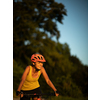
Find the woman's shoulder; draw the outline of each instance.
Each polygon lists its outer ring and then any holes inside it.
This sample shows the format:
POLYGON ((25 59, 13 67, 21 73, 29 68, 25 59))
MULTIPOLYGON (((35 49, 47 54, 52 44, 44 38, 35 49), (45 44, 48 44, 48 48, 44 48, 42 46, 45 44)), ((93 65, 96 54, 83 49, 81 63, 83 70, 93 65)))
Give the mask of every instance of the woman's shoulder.
POLYGON ((45 68, 42 66, 41 69, 42 70, 45 68))
POLYGON ((26 79, 24 78, 29 74, 30 66, 27 66, 25 69, 24 73, 23 74, 22 79, 26 79))
POLYGON ((41 72, 42 74, 45 70, 45 69, 42 65, 41 72))
POLYGON ((26 66, 27 70, 28 68, 29 70, 31 65, 26 66))
POLYGON ((30 69, 30 65, 26 66, 26 69, 25 70, 29 71, 30 69))

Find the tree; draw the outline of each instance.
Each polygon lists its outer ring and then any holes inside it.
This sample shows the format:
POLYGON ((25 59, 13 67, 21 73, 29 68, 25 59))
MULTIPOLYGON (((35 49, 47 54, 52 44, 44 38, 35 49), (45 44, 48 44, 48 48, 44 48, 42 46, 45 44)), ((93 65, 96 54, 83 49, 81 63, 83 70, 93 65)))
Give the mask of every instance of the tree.
POLYGON ((32 47, 38 47, 42 44, 44 44, 43 41, 43 39, 48 37, 47 33, 48 34, 49 33, 52 35, 49 37, 56 36, 57 40, 59 38, 60 34, 59 30, 57 29, 57 25, 56 23, 57 21, 61 23, 62 23, 63 16, 66 15, 66 11, 63 4, 55 2, 54 0, 22 0, 18 0, 15 2, 13 2, 13 11, 14 9, 13 18, 13 43, 14 55, 14 59, 18 60, 17 59, 17 56, 21 58, 21 59, 25 58, 25 56, 30 56, 30 54, 28 55, 27 52, 23 51, 23 48, 25 51, 26 45, 26 43, 29 49, 30 47, 30 51, 34 52, 38 52, 38 50, 33 50, 32 49, 32 47))
POLYGON ((85 97, 88 97, 88 66, 82 64, 80 60, 75 56, 70 56, 70 60, 73 64, 73 68, 74 66, 76 69, 72 74, 71 76, 73 80, 74 83, 79 86, 79 90, 80 88, 85 97))

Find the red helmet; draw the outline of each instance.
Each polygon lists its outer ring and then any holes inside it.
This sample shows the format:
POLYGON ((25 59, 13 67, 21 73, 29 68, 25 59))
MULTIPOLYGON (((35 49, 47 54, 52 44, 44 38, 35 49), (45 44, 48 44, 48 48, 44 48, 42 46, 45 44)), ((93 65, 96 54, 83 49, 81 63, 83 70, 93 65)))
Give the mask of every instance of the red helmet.
POLYGON ((35 62, 39 61, 42 62, 46 62, 45 58, 40 54, 33 54, 31 57, 31 62, 35 62))

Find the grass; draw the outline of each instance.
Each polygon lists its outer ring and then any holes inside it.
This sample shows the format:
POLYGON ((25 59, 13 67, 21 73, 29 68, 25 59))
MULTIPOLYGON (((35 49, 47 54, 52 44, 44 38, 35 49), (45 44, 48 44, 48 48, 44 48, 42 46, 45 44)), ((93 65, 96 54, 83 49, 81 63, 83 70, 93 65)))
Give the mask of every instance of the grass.
POLYGON ((75 98, 69 97, 60 96, 56 97, 52 97, 46 100, 88 100, 88 98, 83 98, 85 97, 81 98, 75 98))

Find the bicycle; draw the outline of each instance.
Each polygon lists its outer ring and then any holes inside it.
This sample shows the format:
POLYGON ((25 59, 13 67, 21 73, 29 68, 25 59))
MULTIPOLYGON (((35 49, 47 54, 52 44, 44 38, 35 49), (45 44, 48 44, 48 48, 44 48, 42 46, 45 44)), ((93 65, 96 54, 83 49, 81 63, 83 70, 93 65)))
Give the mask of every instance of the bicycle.
POLYGON ((50 100, 51 100, 51 96, 55 96, 55 93, 48 93, 36 94, 26 94, 22 92, 20 92, 20 96, 23 95, 25 97, 30 98, 30 100, 33 100, 33 98, 36 98, 36 100, 44 100, 42 99, 38 99, 41 98, 43 96, 50 96, 50 100))

